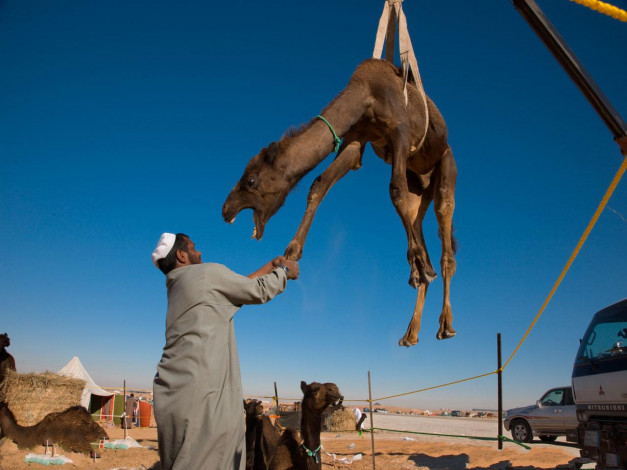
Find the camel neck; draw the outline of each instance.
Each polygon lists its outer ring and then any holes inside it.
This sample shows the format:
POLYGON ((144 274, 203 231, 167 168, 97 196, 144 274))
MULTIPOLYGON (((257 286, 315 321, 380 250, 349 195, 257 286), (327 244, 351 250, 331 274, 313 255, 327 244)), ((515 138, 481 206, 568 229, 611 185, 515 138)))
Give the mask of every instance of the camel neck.
POLYGON ((313 451, 317 449, 320 444, 321 422, 321 414, 315 413, 303 409, 301 423, 301 432, 304 445, 310 450, 313 451))
POLYGON ((286 169, 294 179, 298 180, 318 165, 333 151, 334 145, 334 137, 327 124, 316 118, 305 130, 290 139, 289 146, 285 153, 286 165, 286 169))
POLYGON ((336 142, 335 137, 341 138, 348 132, 351 127, 361 119, 366 109, 366 100, 356 96, 356 92, 347 88, 320 113, 324 120, 317 117, 313 118, 305 129, 290 138, 289 146, 285 154, 287 165, 286 165, 292 175, 297 181, 319 164, 334 150, 336 142))
POLYGON ((15 432, 20 430, 21 426, 18 424, 13 415, 8 408, 4 405, 0 410, 0 426, 1 432, 0 434, 4 437, 12 436, 15 432))

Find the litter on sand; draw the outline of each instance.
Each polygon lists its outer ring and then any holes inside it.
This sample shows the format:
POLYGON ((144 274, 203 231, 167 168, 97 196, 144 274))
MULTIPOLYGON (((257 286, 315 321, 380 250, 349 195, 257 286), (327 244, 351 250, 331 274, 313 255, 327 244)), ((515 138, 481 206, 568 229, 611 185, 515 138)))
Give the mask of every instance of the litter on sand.
POLYGON ((132 438, 128 437, 124 439, 118 439, 110 441, 104 443, 104 448, 117 449, 139 448, 143 447, 132 438))
POLYGON ((403 437, 403 440, 406 441, 415 441, 415 439, 410 437, 403 437))
POLYGON ((344 464, 352 464, 352 463, 357 461, 362 460, 362 455, 363 454, 359 453, 350 458, 346 457, 345 458, 335 459, 335 463, 336 462, 344 464))
POLYGON ((62 465, 68 463, 73 464, 72 460, 62 455, 58 454, 53 457, 53 456, 45 454, 38 454, 30 453, 25 456, 25 463, 37 463, 45 465, 62 465))
POLYGON ((322 446, 322 450, 324 453, 332 458, 334 462, 345 464, 349 465, 353 463, 362 459, 362 454, 360 453, 357 454, 352 457, 339 458, 339 460, 336 455, 337 454, 327 452, 322 446))

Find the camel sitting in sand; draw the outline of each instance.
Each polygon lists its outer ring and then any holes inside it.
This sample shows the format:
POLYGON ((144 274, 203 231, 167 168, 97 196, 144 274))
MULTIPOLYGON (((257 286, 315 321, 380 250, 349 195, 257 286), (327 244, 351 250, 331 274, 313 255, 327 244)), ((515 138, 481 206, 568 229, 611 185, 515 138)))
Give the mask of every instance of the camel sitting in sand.
POLYGON ((257 400, 251 400, 249 401, 244 401, 244 405, 246 417, 246 470, 267 470, 271 459, 274 456, 280 436, 279 432, 268 417, 263 415, 263 409, 261 401, 257 400))
POLYGON ((308 384, 302 380, 301 387, 304 395, 302 403, 301 432, 302 440, 298 437, 298 432, 292 428, 287 428, 282 435, 279 442, 274 456, 269 466, 270 470, 320 470, 322 466, 320 457, 321 445, 320 434, 322 425, 321 420, 323 412, 336 401, 343 399, 337 386, 331 382, 323 384, 315 382, 308 384))
POLYGON ((16 366, 15 361, 12 355, 6 351, 6 348, 10 346, 10 339, 7 333, 2 333, 4 334, 0 334, 0 383, 2 383, 6 375, 8 370, 16 371, 16 366))
POLYGON ((92 450, 91 443, 109 438, 104 429, 95 422, 87 410, 81 406, 74 406, 62 412, 54 412, 47 415, 38 423, 32 426, 21 426, 17 423, 13 414, 4 402, 0 402, 0 438, 7 437, 17 444, 19 448, 30 448, 48 443, 57 444, 67 451, 84 453, 88 453, 92 450))
POLYGON ((389 188, 391 200, 405 228, 408 243, 407 258, 410 268, 409 282, 418 292, 414 313, 406 333, 399 341, 399 345, 411 346, 417 343, 421 317, 428 285, 436 276, 427 252, 421 224, 429 206, 433 200, 442 246, 441 269, 444 285, 444 296, 437 339, 454 337, 449 289, 456 267, 454 256, 456 249, 452 222, 455 203, 456 165, 447 140, 447 127, 435 104, 411 82, 407 83, 408 101, 406 105, 403 89, 404 81, 400 70, 387 60, 368 59, 358 66, 346 87, 321 113, 322 119, 316 117, 298 130, 290 131, 278 142, 272 142, 249 161, 242 177, 229 194, 223 206, 223 218, 231 224, 242 209, 252 208, 254 225, 253 238, 261 239, 267 222, 282 206, 288 194, 303 177, 325 159, 343 136, 343 141, 333 162, 314 182, 309 193, 306 211, 294 237, 286 248, 285 257, 299 261, 316 211, 329 189, 350 170, 359 170, 366 143, 370 143, 375 153, 393 168, 389 188))

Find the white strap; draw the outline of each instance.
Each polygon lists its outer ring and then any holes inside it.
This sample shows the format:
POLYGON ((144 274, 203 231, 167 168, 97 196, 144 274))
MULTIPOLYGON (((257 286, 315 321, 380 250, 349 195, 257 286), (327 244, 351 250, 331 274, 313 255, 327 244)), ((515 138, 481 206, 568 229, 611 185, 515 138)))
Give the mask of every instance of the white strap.
POLYGON ((395 35, 396 23, 398 18, 399 32, 399 53, 403 75, 404 85, 403 90, 406 106, 408 102, 407 83, 410 68, 413 73, 413 80, 421 96, 425 111, 425 128, 422 138, 417 147, 420 148, 424 142, 428 130, 429 114, 427 100, 407 26, 407 21, 402 8, 402 0, 386 0, 384 6, 378 27, 373 54, 373 58, 381 59, 383 48, 384 39, 386 44, 386 55, 385 59, 393 63, 394 59, 395 35))

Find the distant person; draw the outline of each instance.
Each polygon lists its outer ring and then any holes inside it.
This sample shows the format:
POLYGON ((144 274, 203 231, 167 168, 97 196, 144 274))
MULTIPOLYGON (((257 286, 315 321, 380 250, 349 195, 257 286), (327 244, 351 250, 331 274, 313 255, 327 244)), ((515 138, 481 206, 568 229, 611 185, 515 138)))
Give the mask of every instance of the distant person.
POLYGON ((140 422, 139 420, 140 418, 139 413, 139 409, 140 405, 139 404, 139 400, 136 399, 135 401, 135 405, 133 413, 133 421, 135 426, 138 427, 140 426, 140 422))
POLYGON ((132 392, 125 402, 125 416, 123 424, 123 429, 131 429, 133 425, 135 410, 135 400, 134 395, 132 392))
POLYGON ((356 431, 360 432, 360 431, 364 429, 363 423, 365 420, 367 416, 366 414, 362 412, 359 408, 354 408, 354 412, 356 420, 356 431))
POLYGON ((176 469, 245 470, 245 423, 242 408, 243 396, 238 355, 232 318, 242 305, 265 303, 284 291, 288 279, 298 279, 299 264, 279 256, 248 276, 239 275, 221 264, 202 263, 201 254, 187 235, 163 233, 152 255, 153 262, 166 276, 168 303, 165 337, 166 341, 154 381, 154 413, 157 424, 159 452, 162 470, 176 469))

